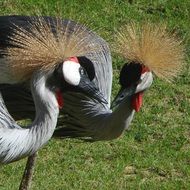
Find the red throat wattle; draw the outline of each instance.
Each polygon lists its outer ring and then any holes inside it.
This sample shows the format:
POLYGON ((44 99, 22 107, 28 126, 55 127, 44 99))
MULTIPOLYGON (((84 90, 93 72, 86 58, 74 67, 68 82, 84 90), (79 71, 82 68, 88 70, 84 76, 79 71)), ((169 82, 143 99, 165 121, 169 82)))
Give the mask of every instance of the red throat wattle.
POLYGON ((143 102, 143 92, 140 92, 138 93, 134 95, 133 94, 132 101, 132 108, 137 112, 139 112, 143 102))
MULTIPOLYGON (((138 93, 134 95, 133 94, 132 101, 132 108, 137 112, 139 112, 141 107, 143 103, 143 92, 140 92, 138 93)), ((143 73, 148 72, 150 71, 146 66, 142 65, 142 69, 141 74, 145 74, 143 73)))
POLYGON ((64 105, 63 100, 63 98, 60 90, 57 90, 56 94, 56 98, 60 109, 64 108, 63 107, 63 103, 64 105))

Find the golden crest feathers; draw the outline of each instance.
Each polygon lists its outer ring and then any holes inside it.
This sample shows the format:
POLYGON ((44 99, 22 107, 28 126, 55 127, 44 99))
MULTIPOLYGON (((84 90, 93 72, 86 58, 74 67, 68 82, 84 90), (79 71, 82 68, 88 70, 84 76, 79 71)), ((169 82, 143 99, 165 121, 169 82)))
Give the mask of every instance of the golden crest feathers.
POLYGON ((168 80, 166 81, 171 81, 174 77, 178 75, 182 68, 185 62, 185 57, 184 48, 181 41, 177 38, 176 34, 167 31, 166 26, 162 24, 155 24, 147 23, 139 24, 133 22, 129 24, 122 27, 119 31, 116 36, 116 40, 114 44, 114 51, 124 57, 127 61, 131 62, 135 62, 146 65, 153 73, 159 77, 168 80))
POLYGON ((14 24, 13 31, 9 37, 9 42, 11 46, 5 49, 3 53, 7 62, 9 63, 9 66, 17 80, 21 80, 25 79, 30 78, 33 72, 39 69, 44 70, 49 70, 57 64, 61 63, 69 57, 78 56, 83 56, 94 51, 98 51, 99 47, 91 38, 92 32, 83 25, 78 24, 68 20, 66 21, 57 18, 43 17, 37 16, 27 22, 27 27, 21 27, 14 24))

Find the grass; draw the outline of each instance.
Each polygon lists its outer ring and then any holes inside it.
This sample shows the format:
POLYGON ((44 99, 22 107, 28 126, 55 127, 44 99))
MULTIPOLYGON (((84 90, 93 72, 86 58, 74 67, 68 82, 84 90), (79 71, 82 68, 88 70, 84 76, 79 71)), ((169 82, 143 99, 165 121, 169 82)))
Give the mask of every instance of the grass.
MULTIPOLYGON (((162 189, 190 189, 190 86, 190 71, 188 63, 182 75, 171 84, 165 82, 155 78, 154 83, 151 88, 146 94, 142 110, 136 114, 129 131, 127 131, 118 139, 106 142, 86 143, 76 140, 51 140, 39 153, 35 174, 32 186, 32 190, 82 190, 95 189, 102 190, 149 189, 153 190, 162 189)), ((28 0, 0 0, 0 11, 1 15, 14 14, 32 14, 36 6, 44 15, 48 14, 52 15, 56 13, 56 4, 63 5, 61 10, 66 18, 78 19, 88 24, 93 28, 97 28, 98 33, 110 43, 112 40, 114 31, 128 21, 133 20, 139 21, 148 19, 154 22, 164 22, 168 23, 169 27, 174 28, 185 41, 187 48, 187 62, 190 63, 190 29, 189 25, 190 11, 190 1, 182 0, 160 0, 156 1, 144 0, 134 0, 131 5, 127 0, 101 0, 97 1, 83 0, 58 1, 28 0)), ((25 164, 26 159, 4 166, 0 170, 0 190, 14 190, 18 188, 25 164)), ((114 79, 113 88, 113 95, 118 90, 117 77, 117 72, 120 67, 120 58, 113 54, 114 79)))

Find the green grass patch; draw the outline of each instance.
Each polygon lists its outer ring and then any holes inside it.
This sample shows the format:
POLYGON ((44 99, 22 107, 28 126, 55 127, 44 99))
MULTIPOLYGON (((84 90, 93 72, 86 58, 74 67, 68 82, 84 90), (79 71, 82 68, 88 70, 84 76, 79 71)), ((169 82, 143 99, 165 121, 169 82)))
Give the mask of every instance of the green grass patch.
MULTIPOLYGON (((76 140, 51 140, 44 148, 40 150, 32 186, 32 190, 76 190, 86 190, 90 189, 109 190, 140 189, 177 189, 190 189, 190 71, 189 67, 190 59, 190 1, 184 0, 173 0, 169 1, 165 0, 152 1, 148 0, 133 0, 131 5, 127 0, 101 0, 97 1, 85 0, 56 1, 50 0, 0 0, 0 11, 1 15, 15 14, 28 15, 34 14, 37 8, 43 15, 55 15, 57 11, 61 13, 62 17, 74 19, 86 23, 97 31, 97 33, 110 43, 113 41, 113 34, 118 28, 129 21, 133 20, 137 21, 150 20, 153 22, 164 22, 168 23, 169 27, 174 28, 185 41, 187 49, 187 57, 188 63, 181 76, 171 84, 155 78, 154 83, 150 89, 146 94, 142 110, 136 115, 129 130, 124 133, 123 136, 115 140, 106 142, 86 143, 76 140)), ((4 166, 0 168, 0 190, 16 190, 18 188, 25 164, 26 159, 4 166)), ((114 81, 113 84, 113 95, 115 95, 118 89, 118 71, 121 67, 121 59, 113 54, 114 81)))

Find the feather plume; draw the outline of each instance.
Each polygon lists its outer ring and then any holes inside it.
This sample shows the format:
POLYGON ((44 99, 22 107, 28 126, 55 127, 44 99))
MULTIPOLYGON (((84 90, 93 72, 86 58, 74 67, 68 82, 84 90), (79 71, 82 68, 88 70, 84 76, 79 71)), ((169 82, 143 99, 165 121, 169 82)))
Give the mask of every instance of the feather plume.
POLYGON ((69 57, 78 56, 83 56, 93 52, 94 51, 99 51, 99 45, 94 41, 90 39, 93 34, 93 32, 89 30, 83 25, 78 24, 71 21, 64 21, 57 18, 43 17, 34 17, 27 23, 27 27, 22 27, 15 25, 13 25, 11 36, 8 37, 10 46, 3 50, 4 58, 7 63, 8 63, 13 75, 17 80, 21 81, 31 77, 32 73, 37 70, 48 70, 60 63, 61 63, 69 57))
POLYGON ((122 27, 118 32, 116 36, 116 40, 114 46, 114 51, 124 57, 127 61, 139 63, 144 65, 148 67, 153 73, 159 77, 167 80, 168 81, 172 81, 174 77, 176 77, 182 69, 185 62, 185 57, 184 48, 182 44, 182 41, 178 39, 176 34, 167 31, 166 25, 160 24, 154 24, 148 23, 138 24, 133 22, 129 24, 122 27))

